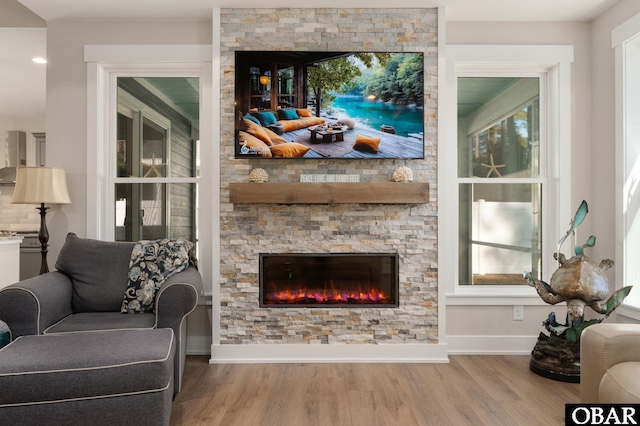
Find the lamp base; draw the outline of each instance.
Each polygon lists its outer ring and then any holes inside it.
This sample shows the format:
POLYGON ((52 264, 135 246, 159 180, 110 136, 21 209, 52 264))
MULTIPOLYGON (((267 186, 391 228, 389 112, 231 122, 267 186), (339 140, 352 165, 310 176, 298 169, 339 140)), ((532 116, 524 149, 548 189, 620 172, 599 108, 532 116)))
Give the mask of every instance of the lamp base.
POLYGON ((48 244, 49 236, 46 224, 46 212, 48 208, 42 202, 40 207, 35 208, 40 211, 41 220, 40 229, 38 235, 41 246, 41 263, 40 274, 43 274, 49 272, 48 264, 47 262, 48 244))

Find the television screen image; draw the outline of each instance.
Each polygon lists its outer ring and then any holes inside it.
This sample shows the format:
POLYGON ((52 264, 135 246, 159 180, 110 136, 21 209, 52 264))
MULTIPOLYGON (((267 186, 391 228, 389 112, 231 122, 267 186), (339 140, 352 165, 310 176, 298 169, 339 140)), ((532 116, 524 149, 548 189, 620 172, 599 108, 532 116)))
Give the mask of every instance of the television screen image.
POLYGON ((424 58, 421 52, 326 52, 294 51, 235 51, 235 158, 372 159, 424 159, 424 58))

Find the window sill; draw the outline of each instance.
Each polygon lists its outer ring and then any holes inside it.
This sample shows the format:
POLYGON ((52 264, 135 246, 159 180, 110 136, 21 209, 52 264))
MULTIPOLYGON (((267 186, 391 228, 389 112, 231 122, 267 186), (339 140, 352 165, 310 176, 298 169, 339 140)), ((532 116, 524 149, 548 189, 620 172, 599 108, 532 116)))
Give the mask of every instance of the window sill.
POLYGON ((516 304, 521 305, 548 305, 539 296, 533 287, 525 286, 488 286, 465 288, 458 286, 454 292, 450 292, 446 294, 446 305, 472 305, 476 306, 481 305, 512 305, 516 304))
POLYGON ((640 321, 640 308, 630 305, 624 304, 620 306, 614 311, 618 315, 622 316, 639 321, 640 321))

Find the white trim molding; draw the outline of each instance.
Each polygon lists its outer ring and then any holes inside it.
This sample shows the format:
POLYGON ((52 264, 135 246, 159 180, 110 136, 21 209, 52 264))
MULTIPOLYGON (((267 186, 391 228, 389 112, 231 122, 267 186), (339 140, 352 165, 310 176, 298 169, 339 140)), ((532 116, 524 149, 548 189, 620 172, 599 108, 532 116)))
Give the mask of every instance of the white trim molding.
POLYGON ((140 63, 191 63, 212 62, 212 52, 211 45, 86 45, 84 48, 84 62, 116 63, 125 63, 129 64, 140 63))
POLYGON ((554 265, 549 256, 556 250, 554 246, 557 236, 565 233, 563 218, 570 217, 573 213, 570 194, 571 182, 571 164, 559 162, 571 158, 571 64, 574 60, 573 45, 446 45, 446 83, 438 99, 449 99, 443 105, 440 115, 445 117, 439 130, 438 151, 439 163, 449 166, 438 168, 439 234, 439 273, 440 291, 446 291, 446 305, 544 305, 534 288, 524 285, 478 286, 458 285, 458 239, 450 237, 458 234, 458 185, 460 181, 457 172, 457 76, 539 76, 541 80, 541 129, 546 139, 541 154, 541 177, 544 187, 543 232, 542 238, 544 258, 542 276, 550 278, 554 265))
POLYGON ((105 240, 113 240, 115 213, 110 200, 114 200, 114 181, 110 169, 115 163, 115 150, 109 148, 116 136, 116 77, 121 76, 197 76, 200 80, 200 115, 208 118, 200 121, 200 156, 201 160, 200 175, 193 179, 198 185, 201 194, 198 223, 200 239, 200 269, 205 287, 205 293, 210 294, 209 283, 218 282, 219 270, 218 246, 219 242, 219 202, 219 150, 215 149, 219 133, 219 105, 214 104, 214 99, 219 99, 219 78, 214 89, 213 71, 219 77, 219 57, 213 67, 214 46, 208 45, 84 45, 84 59, 87 65, 87 237, 105 240))
POLYGON ((518 336, 510 335, 504 336, 484 335, 480 336, 476 335, 457 335, 455 336, 447 336, 447 342, 449 346, 449 355, 530 355, 533 347, 535 346, 538 336, 518 336))
POLYGON ((378 345, 338 344, 327 345, 315 344, 262 344, 230 345, 212 344, 210 364, 257 363, 396 363, 448 363, 447 344, 440 343, 438 344, 382 344, 378 345))
MULTIPOLYGON (((640 69, 640 14, 636 14, 612 30, 611 41, 615 57, 615 183, 615 275, 617 283, 616 288, 620 288, 625 283, 635 283, 640 275, 636 259, 639 248, 637 241, 638 229, 640 225, 638 204, 640 200, 638 189, 638 178, 640 174, 640 157, 638 153, 640 129, 637 120, 637 115, 640 108, 638 97, 640 86, 637 81, 638 70, 640 69)), ((616 310, 616 314, 634 321, 640 321, 640 296, 635 288, 626 299, 624 304, 616 310)))

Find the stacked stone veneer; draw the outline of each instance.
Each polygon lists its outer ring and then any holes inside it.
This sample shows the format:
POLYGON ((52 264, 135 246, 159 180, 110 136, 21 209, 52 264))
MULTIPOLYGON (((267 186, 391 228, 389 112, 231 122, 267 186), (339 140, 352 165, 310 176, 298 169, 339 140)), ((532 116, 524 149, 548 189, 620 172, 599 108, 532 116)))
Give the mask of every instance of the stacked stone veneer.
POLYGON ((221 9, 221 211, 220 344, 332 344, 353 343, 376 344, 437 343, 437 155, 437 9, 221 9), (425 160, 288 160, 234 159, 234 54, 236 50, 390 51, 425 52, 425 160), (259 308, 259 253, 281 253, 285 252, 323 253, 332 252, 397 252, 400 258, 400 306, 396 308, 259 308), (349 204, 323 205, 229 204, 229 182, 247 182, 250 169, 260 167, 269 172, 269 182, 296 182, 301 174, 359 174, 363 183, 389 181, 394 170, 401 165, 411 167, 415 180, 430 182, 431 203, 418 205, 371 205, 349 204))

